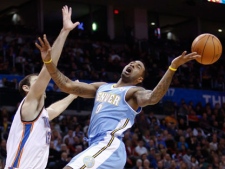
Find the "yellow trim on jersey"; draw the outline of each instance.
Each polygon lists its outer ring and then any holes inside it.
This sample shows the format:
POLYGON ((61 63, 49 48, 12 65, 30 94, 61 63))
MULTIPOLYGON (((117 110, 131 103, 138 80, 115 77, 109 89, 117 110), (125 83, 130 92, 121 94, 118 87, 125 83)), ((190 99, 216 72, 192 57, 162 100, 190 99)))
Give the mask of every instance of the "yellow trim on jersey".
MULTIPOLYGON (((114 134, 118 131, 126 127, 129 121, 129 119, 126 119, 126 120, 123 126, 117 129, 116 129, 110 133, 112 137, 111 138, 107 145, 100 149, 97 153, 92 156, 93 157, 95 158, 100 154, 107 148, 110 147, 110 146, 112 143, 115 137, 114 134)), ((85 163, 80 169, 84 169, 86 167, 85 163)))

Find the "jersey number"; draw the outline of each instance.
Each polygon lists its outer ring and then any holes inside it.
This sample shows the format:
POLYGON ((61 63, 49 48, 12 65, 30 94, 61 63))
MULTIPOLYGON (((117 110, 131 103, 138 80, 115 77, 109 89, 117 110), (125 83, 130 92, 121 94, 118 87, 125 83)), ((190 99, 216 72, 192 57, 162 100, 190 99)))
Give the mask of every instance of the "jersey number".
POLYGON ((50 145, 51 137, 51 133, 52 132, 48 131, 46 133, 46 144, 50 145))
POLYGON ((96 113, 95 111, 96 114, 99 113, 99 112, 102 108, 103 105, 101 104, 99 104, 96 109, 96 113))

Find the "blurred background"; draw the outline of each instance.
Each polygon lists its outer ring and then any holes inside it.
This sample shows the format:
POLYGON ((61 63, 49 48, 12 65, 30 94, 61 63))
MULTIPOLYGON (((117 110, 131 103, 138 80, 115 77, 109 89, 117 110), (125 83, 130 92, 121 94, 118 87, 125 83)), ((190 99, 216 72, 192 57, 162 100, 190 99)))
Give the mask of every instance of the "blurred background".
MULTIPOLYGON (((43 64, 39 53, 34 44, 39 36, 45 33, 52 45, 62 27, 62 17, 61 10, 63 5, 67 5, 73 8, 72 21, 77 21, 81 23, 75 30, 71 31, 66 41, 58 67, 65 75, 74 80, 78 79, 87 83, 102 81, 115 83, 120 78, 120 74, 124 66, 133 60, 141 60, 146 64, 147 76, 143 84, 144 88, 153 89, 167 70, 173 58, 180 55, 185 49, 190 53, 192 41, 199 35, 203 33, 211 33, 219 38, 224 47, 225 41, 225 0, 125 0, 47 0, 23 0, 5 1, 1 0, 0 11, 0 125, 1 137, 0 158, 3 164, 6 154, 5 146, 13 116, 22 98, 17 90, 19 81, 27 74, 39 72, 43 64)), ((183 169, 187 168, 194 169, 225 168, 225 110, 225 57, 223 52, 221 58, 215 63, 211 65, 203 65, 193 61, 181 66, 177 71, 167 93, 157 105, 145 107, 138 117, 134 127, 125 134, 124 141, 128 147, 126 168, 137 168, 141 159, 141 166, 145 168, 183 169), (143 151, 139 151, 140 147, 143 151)), ((77 98, 60 117, 52 121, 52 145, 50 153, 54 152, 49 160, 48 168, 58 169, 60 158, 65 158, 64 162, 87 147, 87 143, 83 139, 86 134, 94 99, 77 98), (71 131, 75 142, 67 143, 66 139, 71 131)), ((52 80, 48 85, 47 92, 46 106, 66 95, 60 91, 52 80)))

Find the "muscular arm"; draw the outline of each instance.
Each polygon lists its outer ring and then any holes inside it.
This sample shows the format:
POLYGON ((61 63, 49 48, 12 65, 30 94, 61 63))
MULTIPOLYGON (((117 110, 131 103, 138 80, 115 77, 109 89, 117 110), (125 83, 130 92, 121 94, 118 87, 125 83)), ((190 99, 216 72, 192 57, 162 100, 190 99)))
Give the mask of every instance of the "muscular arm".
POLYGON ((175 72, 168 69, 165 74, 154 89, 152 91, 148 90, 140 90, 135 93, 135 97, 137 101, 138 106, 143 107, 149 105, 153 105, 158 103, 166 93, 170 85, 172 79, 175 72))
POLYGON ((172 70, 170 69, 168 69, 162 78, 157 85, 153 90, 154 91, 144 90, 138 90, 138 91, 134 93, 134 98, 136 99, 136 103, 141 107, 149 105, 153 105, 159 102, 165 94, 167 91, 170 85, 174 74, 177 68, 181 65, 187 62, 195 59, 200 57, 202 57, 195 52, 194 52, 187 54, 186 53, 188 52, 184 51, 182 54, 174 59, 171 64, 172 70))
POLYGON ((94 98, 97 90, 100 85, 104 84, 104 82, 101 82, 89 84, 81 82, 72 81, 58 70, 54 63, 47 63, 49 64, 45 64, 47 69, 48 69, 49 73, 56 84, 60 89, 62 91, 66 93, 73 94, 74 94, 81 97, 88 98, 94 98))

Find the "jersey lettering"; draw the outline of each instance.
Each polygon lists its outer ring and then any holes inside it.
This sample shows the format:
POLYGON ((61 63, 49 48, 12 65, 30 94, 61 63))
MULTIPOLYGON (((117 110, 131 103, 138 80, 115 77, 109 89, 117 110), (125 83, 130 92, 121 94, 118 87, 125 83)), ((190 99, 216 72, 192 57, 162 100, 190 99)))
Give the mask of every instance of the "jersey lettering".
POLYGON ((116 106, 118 106, 121 99, 122 98, 118 95, 111 93, 102 92, 98 92, 96 97, 96 101, 100 102, 104 102, 112 104, 116 106))

